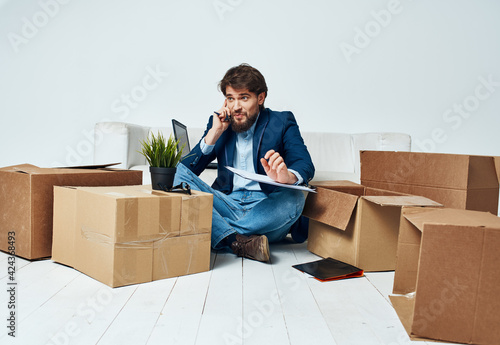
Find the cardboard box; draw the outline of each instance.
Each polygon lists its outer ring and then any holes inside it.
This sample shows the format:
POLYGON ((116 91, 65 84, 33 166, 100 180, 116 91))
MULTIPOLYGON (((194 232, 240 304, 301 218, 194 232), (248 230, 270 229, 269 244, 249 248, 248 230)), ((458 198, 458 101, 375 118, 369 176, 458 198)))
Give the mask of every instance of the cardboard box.
POLYGON ((306 217, 310 218, 309 227, 308 250, 324 258, 329 257, 348 263, 367 271, 379 271, 394 270, 396 265, 396 256, 400 216, 402 207, 438 207, 442 205, 424 197, 407 195, 399 193, 370 188, 347 181, 325 181, 315 183, 317 193, 309 193, 303 213, 306 217))
POLYGON ((499 172, 495 166, 500 164, 497 157, 411 152, 367 151, 361 151, 361 183, 366 186, 416 195, 422 195, 442 204, 446 207, 453 208, 485 211, 496 215, 498 211, 499 187, 499 172))
POLYGON ((7 236, 9 232, 15 232, 15 254, 28 259, 37 259, 51 256, 53 203, 53 186, 67 185, 78 186, 97 186, 130 185, 142 184, 142 172, 138 171, 111 169, 92 167, 76 169, 70 168, 41 168, 28 164, 24 164, 15 166, 0 168, 0 202, 2 206, 0 210, 0 250, 7 251, 7 236))
POLYGON ((210 270, 210 259, 211 227, 213 194, 193 191, 191 195, 158 191, 153 191, 150 186, 124 186, 120 187, 54 187, 54 230, 52 260, 70 266, 112 287, 134 284, 210 270))
POLYGON ((403 325, 412 338, 427 338, 454 342, 480 344, 500 344, 500 251, 500 218, 489 213, 483 212, 442 208, 444 209, 403 209, 401 221, 397 263, 393 294, 390 298, 403 325))

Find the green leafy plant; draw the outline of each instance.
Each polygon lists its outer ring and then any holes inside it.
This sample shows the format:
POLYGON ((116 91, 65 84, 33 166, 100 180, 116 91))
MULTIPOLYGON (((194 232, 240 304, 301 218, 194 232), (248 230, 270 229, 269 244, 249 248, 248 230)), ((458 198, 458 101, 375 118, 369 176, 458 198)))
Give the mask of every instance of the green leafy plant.
POLYGON ((151 167, 160 167, 173 168, 177 166, 181 159, 181 155, 184 148, 184 144, 179 151, 177 149, 178 141, 174 140, 171 135, 167 141, 160 131, 156 136, 151 132, 151 138, 141 141, 142 149, 141 154, 144 155, 151 167))

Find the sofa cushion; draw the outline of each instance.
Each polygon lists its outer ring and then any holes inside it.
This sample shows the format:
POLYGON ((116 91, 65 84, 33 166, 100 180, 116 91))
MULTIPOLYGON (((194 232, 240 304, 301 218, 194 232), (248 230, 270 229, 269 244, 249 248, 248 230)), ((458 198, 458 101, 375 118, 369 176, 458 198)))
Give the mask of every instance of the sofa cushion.
POLYGON ((351 135, 346 133, 309 132, 302 132, 302 136, 314 163, 316 171, 322 171, 354 173, 354 164, 352 150, 351 135))
POLYGON ((352 172, 345 172, 325 171, 316 171, 313 180, 308 184, 314 185, 315 182, 320 181, 344 180, 346 180, 351 181, 356 183, 360 183, 360 176, 358 173, 352 172))
POLYGON ((94 164, 106 164, 118 162, 122 163, 114 167, 127 169, 134 165, 146 164, 146 158, 137 152, 140 151, 140 141, 144 139, 148 133, 148 128, 142 126, 120 122, 101 122, 96 124, 94 132, 94 164))

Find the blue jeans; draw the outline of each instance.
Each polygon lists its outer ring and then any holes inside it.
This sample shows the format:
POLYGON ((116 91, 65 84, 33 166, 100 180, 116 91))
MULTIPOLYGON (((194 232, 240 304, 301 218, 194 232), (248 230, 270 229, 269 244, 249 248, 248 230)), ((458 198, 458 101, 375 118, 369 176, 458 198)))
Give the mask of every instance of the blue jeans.
POLYGON ((210 187, 184 165, 179 163, 174 181, 174 185, 184 182, 188 183, 192 189, 213 194, 213 207, 211 240, 212 248, 217 249, 223 248, 226 244, 221 240, 234 233, 245 235, 266 235, 270 243, 284 240, 290 228, 301 215, 306 200, 303 191, 280 187, 276 188, 274 192, 268 195, 261 191, 237 191, 227 195, 210 187))

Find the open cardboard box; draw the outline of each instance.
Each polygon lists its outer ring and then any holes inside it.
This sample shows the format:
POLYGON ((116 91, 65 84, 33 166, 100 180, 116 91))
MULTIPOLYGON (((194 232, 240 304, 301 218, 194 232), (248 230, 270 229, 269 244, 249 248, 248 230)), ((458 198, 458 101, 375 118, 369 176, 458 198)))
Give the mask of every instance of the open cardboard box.
POLYGON ((500 344, 500 218, 485 212, 451 209, 412 208, 403 210, 401 220, 399 241, 393 293, 390 299, 403 325, 412 338, 427 338, 461 343, 482 344, 500 344))
POLYGON ((142 172, 129 170, 111 169, 101 166, 92 166, 76 168, 42 168, 27 164, 0 168, 0 187, 2 191, 0 199, 0 250, 7 251, 8 247, 7 237, 9 232, 13 232, 15 236, 15 254, 26 259, 39 259, 51 256, 52 234, 53 198, 53 186, 69 185, 74 186, 101 186, 138 185, 142 184, 142 172))
POLYGON ((370 188, 348 181, 323 181, 311 183, 316 187, 317 193, 309 193, 304 210, 302 214, 310 219, 309 226, 308 250, 324 258, 329 257, 348 263, 367 271, 381 271, 394 270, 396 265, 396 256, 400 216, 402 207, 440 207, 440 204, 421 196, 406 195, 399 193, 370 188))
POLYGON ((111 287, 116 287, 200 272, 209 270, 210 264, 211 225, 213 195, 193 190, 191 195, 158 191, 153 191, 150 186, 123 186, 119 187, 54 187, 54 231, 52 260, 70 266, 111 287))
POLYGON ((442 204, 446 207, 453 208, 485 211, 497 215, 498 211, 500 170, 500 157, 412 152, 368 151, 361 151, 360 155, 361 165, 361 183, 366 186, 415 195, 422 195, 442 204))

